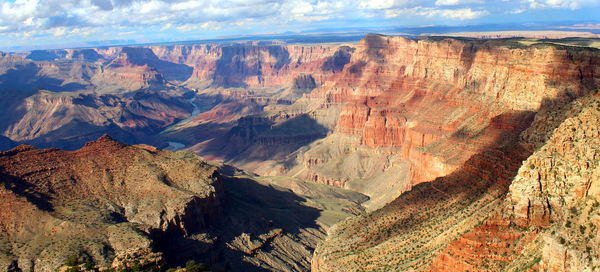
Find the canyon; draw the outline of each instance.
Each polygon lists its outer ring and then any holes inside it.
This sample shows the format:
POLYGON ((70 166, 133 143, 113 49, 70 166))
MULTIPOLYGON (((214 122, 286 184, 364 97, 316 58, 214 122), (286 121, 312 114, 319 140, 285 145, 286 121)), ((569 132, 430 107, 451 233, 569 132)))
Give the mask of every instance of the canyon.
POLYGON ((161 150, 147 145, 126 145, 104 135, 75 151, 67 151, 56 149, 38 149, 24 144, 0 154, 2 209, 0 220, 0 269, 7 271, 54 271, 65 264, 70 257, 82 263, 91 262, 99 269, 113 268, 119 270, 137 265, 145 271, 158 271, 193 260, 207 261, 215 269, 238 271, 273 270, 280 271, 301 271, 310 268, 310 253, 323 238, 327 227, 341 218, 362 213, 361 203, 367 198, 357 193, 299 181, 295 183, 263 180, 225 165, 208 162, 190 152, 161 150))
POLYGON ((2 268, 52 272, 72 254, 103 266, 126 267, 133 259, 144 264, 181 264, 190 259, 202 261, 216 271, 592 271, 600 267, 597 243, 599 188, 600 50, 564 42, 511 39, 489 40, 439 37, 411 38, 369 34, 357 43, 285 44, 261 42, 137 46, 33 51, 23 55, 0 53, 0 94, 7 98, 0 101, 0 149, 10 150, 0 153, 3 193, 14 207, 1 218, 2 268), (113 231, 132 238, 137 248, 127 248, 113 231), (44 223, 18 222, 23 215, 40 217, 44 223), (70 230, 72 224, 84 229, 88 236, 70 230))

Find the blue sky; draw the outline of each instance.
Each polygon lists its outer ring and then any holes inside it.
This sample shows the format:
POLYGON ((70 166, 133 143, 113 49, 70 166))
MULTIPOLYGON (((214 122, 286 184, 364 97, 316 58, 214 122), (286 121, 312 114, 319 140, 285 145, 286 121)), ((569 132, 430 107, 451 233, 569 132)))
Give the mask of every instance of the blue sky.
POLYGON ((300 31, 320 28, 353 27, 381 27, 431 25, 470 25, 495 23, 568 22, 565 27, 580 22, 587 22, 586 26, 574 27, 581 29, 600 29, 600 0, 501 0, 497 1, 475 0, 326 0, 235 0, 225 1, 203 0, 0 0, 0 47, 61 44, 85 41, 116 40, 132 40, 141 42, 204 39, 230 35, 300 31))

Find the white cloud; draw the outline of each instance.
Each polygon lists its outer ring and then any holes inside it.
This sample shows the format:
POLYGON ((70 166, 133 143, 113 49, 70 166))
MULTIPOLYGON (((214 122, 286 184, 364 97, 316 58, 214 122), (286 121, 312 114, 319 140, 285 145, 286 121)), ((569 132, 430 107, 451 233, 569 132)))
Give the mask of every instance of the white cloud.
POLYGON ((177 30, 184 32, 187 32, 202 29, 207 29, 214 30, 221 29, 223 25, 221 24, 223 23, 215 22, 203 22, 205 23, 197 24, 189 24, 181 25, 177 27, 177 30))
POLYGON ((440 23, 444 20, 466 21, 480 18, 490 13, 505 14, 517 13, 536 8, 551 8, 576 9, 597 4, 600 0, 508 0, 496 1, 474 0, 16 0, 0 2, 0 42, 10 41, 9 36, 34 36, 38 37, 80 35, 87 33, 105 33, 110 38, 111 34, 137 32, 142 33, 152 30, 157 33, 178 31, 203 33, 214 30, 243 29, 257 29, 270 32, 288 25, 292 30, 297 30, 296 26, 317 25, 321 27, 329 22, 361 21, 398 20, 409 16, 420 24, 440 23), (74 31, 77 29, 85 29, 85 31, 74 31))
POLYGON ((485 2, 482 0, 437 0, 435 3, 435 5, 440 6, 454 6, 459 5, 478 4, 482 4, 485 2))
POLYGON ((600 5, 600 0, 525 0, 531 8, 558 8, 575 10, 581 8, 585 6, 600 5))
POLYGON ((199 1, 195 1, 191 0, 193 1, 187 1, 173 4, 171 8, 172 10, 177 11, 188 11, 201 8, 202 7, 202 3, 199 1))
POLYGON ((460 21, 476 19, 488 14, 488 12, 484 10, 472 10, 471 8, 449 9, 443 9, 420 7, 414 8, 400 9, 392 10, 388 10, 385 15, 386 17, 391 18, 397 17, 403 15, 416 15, 431 18, 437 17, 441 17, 453 20, 458 20, 460 21))
POLYGON ((368 9, 386 9, 394 7, 394 0, 368 0, 364 1, 361 1, 359 5, 361 8, 368 9))

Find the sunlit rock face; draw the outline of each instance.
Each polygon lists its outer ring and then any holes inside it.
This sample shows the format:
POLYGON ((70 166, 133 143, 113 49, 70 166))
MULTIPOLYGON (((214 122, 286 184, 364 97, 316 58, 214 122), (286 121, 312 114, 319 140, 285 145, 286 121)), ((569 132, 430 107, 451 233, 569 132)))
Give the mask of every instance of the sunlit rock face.
POLYGON ((21 145, 7 152, 0 152, 2 210, 0 217, 0 241, 5 245, 25 245, 19 248, 4 250, 0 254, 0 266, 29 271, 55 271, 71 256, 84 256, 106 267, 119 266, 133 256, 139 257, 139 262, 151 261, 160 264, 162 252, 155 251, 155 240, 157 236, 174 237, 207 229, 210 222, 218 219, 222 213, 223 193, 216 169, 192 154, 183 155, 146 146, 127 146, 105 135, 76 151, 66 151, 55 149, 37 149, 31 146, 21 145))
POLYGON ((333 73, 340 71, 349 60, 353 49, 348 46, 308 45, 195 45, 188 46, 182 45, 174 46, 157 46, 149 48, 160 58, 171 62, 184 64, 194 68, 190 81, 211 81, 214 86, 229 87, 279 87, 289 85, 298 77, 310 75, 317 84, 321 84, 329 79, 333 73))
POLYGON ((464 41, 452 39, 438 40, 413 40, 404 38, 369 35, 358 44, 350 60, 341 73, 297 102, 312 110, 316 120, 333 130, 331 137, 348 139, 343 146, 334 146, 341 141, 328 141, 326 137, 298 156, 298 166, 290 171, 310 178, 365 192, 378 185, 364 185, 382 176, 395 174, 396 183, 404 184, 395 188, 403 190, 416 184, 452 173, 474 154, 491 147, 500 147, 518 140, 519 133, 529 126, 535 113, 546 104, 569 100, 590 92, 597 82, 599 54, 588 50, 566 50, 550 46, 526 47, 500 41, 464 41), (335 171, 338 166, 363 169, 361 179, 351 171, 335 171), (332 111, 337 113, 335 121, 328 120, 332 111), (353 154, 360 154, 361 160, 355 160, 353 154), (379 154, 372 157, 369 153, 379 154))
MULTIPOLYGON (((394 159, 409 162, 409 174, 401 179, 414 189, 366 216, 350 219, 338 225, 314 254, 313 271, 407 270, 426 271, 510 271, 521 269, 560 271, 593 270, 597 260, 596 246, 590 246, 597 231, 589 222, 596 217, 593 185, 597 177, 596 122, 599 115, 597 109, 600 57, 596 50, 541 45, 526 47, 499 41, 493 42, 446 40, 436 41, 371 36, 362 41, 339 80, 329 88, 321 87, 311 93, 311 100, 341 107, 334 134, 351 135, 357 146, 365 146, 372 150, 393 150, 394 159), (373 86, 386 86, 383 90, 373 86)), ((306 152, 307 168, 332 173, 325 167, 332 156, 306 152)), ((374 181, 363 187, 344 181, 345 188, 373 188, 374 181)), ((366 154, 358 148, 353 152, 366 154)))

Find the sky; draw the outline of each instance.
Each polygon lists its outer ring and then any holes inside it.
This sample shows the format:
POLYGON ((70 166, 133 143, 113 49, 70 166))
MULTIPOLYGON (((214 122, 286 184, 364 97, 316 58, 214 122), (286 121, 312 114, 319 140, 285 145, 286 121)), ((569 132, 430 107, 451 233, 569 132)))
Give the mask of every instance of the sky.
POLYGON ((231 0, 227 1, 209 0, 0 0, 0 48, 14 46, 63 44, 84 41, 121 40, 144 42, 177 41, 214 38, 231 35, 270 33, 297 32, 323 28, 380 27, 395 27, 429 25, 462 25, 554 22, 587 22, 584 27, 600 29, 600 0, 407 0, 231 0))

